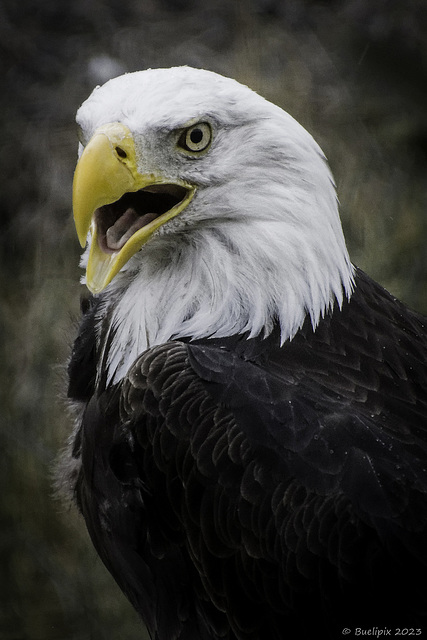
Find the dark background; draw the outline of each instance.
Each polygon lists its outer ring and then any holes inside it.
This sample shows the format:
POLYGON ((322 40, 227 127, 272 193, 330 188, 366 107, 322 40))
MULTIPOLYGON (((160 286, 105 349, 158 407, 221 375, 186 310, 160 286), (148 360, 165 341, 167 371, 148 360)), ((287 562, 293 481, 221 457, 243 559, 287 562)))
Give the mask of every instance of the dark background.
POLYGON ((62 399, 64 365, 74 334, 80 295, 79 247, 71 219, 71 185, 77 146, 74 123, 75 110, 95 85, 123 72, 150 67, 186 64, 208 68, 241 80, 290 112, 312 133, 326 152, 337 182, 344 227, 352 260, 412 307, 427 313, 427 251, 426 180, 427 158, 427 3, 423 0, 318 2, 306 0, 210 0, 206 3, 189 0, 75 0, 66 4, 55 0, 2 0, 0 7, 0 229, 1 342, 0 509, 0 640, 104 640, 145 638, 139 621, 93 552, 83 524, 74 511, 54 500, 51 477, 55 460, 71 427, 62 399))

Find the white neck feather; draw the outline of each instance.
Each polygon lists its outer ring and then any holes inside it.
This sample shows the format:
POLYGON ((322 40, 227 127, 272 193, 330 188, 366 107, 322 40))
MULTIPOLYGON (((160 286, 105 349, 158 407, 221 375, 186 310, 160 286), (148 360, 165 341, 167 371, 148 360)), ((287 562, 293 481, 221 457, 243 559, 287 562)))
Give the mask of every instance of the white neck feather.
POLYGON ((104 294, 105 303, 99 322, 100 329, 105 312, 110 320, 108 335, 99 335, 101 349, 108 345, 108 352, 99 360, 108 366, 107 385, 121 379, 138 356, 148 348, 174 338, 221 337, 248 332, 250 338, 259 334, 268 335, 276 321, 280 325, 282 342, 293 338, 309 313, 314 328, 320 319, 337 302, 340 307, 344 296, 350 297, 352 288, 352 267, 342 246, 329 247, 322 255, 315 255, 309 243, 303 244, 300 237, 290 238, 290 229, 279 223, 266 225, 261 220, 248 226, 230 223, 225 233, 211 228, 194 231, 187 236, 183 234, 160 238, 135 257, 127 270, 119 274, 104 294))

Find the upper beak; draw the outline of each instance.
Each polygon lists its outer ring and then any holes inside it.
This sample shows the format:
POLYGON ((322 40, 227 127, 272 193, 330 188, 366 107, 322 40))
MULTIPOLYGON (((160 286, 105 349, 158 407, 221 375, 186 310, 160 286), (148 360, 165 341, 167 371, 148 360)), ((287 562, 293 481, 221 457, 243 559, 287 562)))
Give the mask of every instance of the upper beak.
POLYGON ((120 123, 111 123, 99 128, 95 133, 84 150, 80 158, 75 171, 73 183, 73 210, 76 229, 81 246, 85 246, 94 211, 100 207, 118 200, 124 193, 136 191, 150 182, 148 178, 137 173, 134 142, 130 130, 124 125, 120 123))

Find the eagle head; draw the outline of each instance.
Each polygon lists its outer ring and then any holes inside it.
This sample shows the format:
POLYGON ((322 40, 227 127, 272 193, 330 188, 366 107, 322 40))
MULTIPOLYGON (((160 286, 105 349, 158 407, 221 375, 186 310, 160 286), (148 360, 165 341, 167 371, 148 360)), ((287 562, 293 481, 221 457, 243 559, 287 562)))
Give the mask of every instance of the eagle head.
POLYGON ((216 337, 247 332, 248 336, 269 333, 277 322, 284 341, 293 337, 309 314, 314 327, 325 313, 351 295, 353 274, 342 231, 333 179, 323 153, 310 134, 287 113, 238 82, 206 70, 180 67, 167 69, 153 69, 122 75, 95 89, 76 114, 80 135, 79 157, 73 184, 73 207, 77 233, 82 246, 88 245, 83 260, 88 288, 102 299, 101 308, 110 310, 113 339, 109 340, 108 364, 111 379, 120 378, 133 358, 146 348, 175 337, 216 337))

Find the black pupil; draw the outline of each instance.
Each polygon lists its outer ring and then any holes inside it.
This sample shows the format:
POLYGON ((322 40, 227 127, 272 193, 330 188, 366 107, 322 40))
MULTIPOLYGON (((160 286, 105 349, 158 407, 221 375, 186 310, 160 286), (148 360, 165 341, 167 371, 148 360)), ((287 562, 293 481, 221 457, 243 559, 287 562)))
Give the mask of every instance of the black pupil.
POLYGON ((196 128, 191 131, 190 135, 190 139, 193 144, 197 144, 201 142, 203 138, 203 131, 200 129, 196 128))

